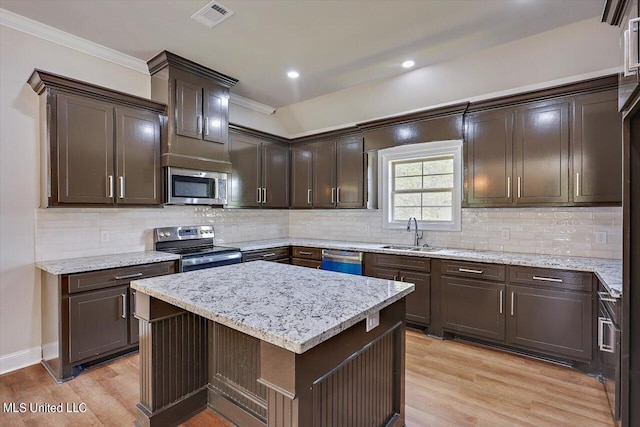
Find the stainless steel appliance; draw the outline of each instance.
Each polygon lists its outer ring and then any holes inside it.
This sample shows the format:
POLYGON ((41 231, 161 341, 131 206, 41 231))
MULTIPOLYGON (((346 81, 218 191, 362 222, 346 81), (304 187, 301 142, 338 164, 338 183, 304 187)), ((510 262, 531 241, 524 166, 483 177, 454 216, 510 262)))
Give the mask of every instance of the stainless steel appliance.
POLYGON ((154 232, 155 250, 180 254, 180 271, 184 272, 209 268, 238 263, 242 262, 242 255, 240 250, 236 248, 219 246, 214 246, 214 228, 210 225, 203 226, 189 226, 156 228, 154 232))
POLYGON ((322 269, 325 270, 335 271, 357 275, 362 275, 363 253, 343 250, 332 250, 322 249, 322 269))
POLYGON ((605 289, 600 289, 598 293, 599 297, 598 336, 599 358, 601 366, 602 374, 600 379, 604 386, 610 405, 614 419, 620 420, 621 398, 621 337, 619 325, 619 309, 618 305, 619 299, 612 297, 605 289))
POLYGON ((170 167, 167 167, 165 171, 165 202, 169 204, 186 205, 190 204, 199 205, 224 205, 227 203, 228 177, 226 173, 202 171, 170 167))

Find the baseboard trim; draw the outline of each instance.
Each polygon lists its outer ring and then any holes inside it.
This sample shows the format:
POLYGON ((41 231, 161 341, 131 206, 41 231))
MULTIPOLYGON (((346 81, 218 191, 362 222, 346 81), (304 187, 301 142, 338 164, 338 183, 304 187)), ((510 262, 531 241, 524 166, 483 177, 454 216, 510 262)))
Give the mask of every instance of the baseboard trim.
POLYGON ((42 350, 40 346, 38 346, 1 356, 0 357, 0 374, 4 374, 10 372, 29 366, 34 365, 39 363, 41 359, 42 350))

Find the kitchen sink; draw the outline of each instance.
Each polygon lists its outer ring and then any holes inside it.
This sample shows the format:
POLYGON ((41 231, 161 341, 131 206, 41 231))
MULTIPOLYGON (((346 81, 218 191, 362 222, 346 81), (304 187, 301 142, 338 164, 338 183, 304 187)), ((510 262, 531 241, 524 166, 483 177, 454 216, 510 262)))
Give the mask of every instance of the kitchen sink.
POLYGON ((429 247, 414 246, 404 245, 386 245, 381 248, 385 249, 400 250, 418 252, 428 252, 437 250, 437 248, 429 247))

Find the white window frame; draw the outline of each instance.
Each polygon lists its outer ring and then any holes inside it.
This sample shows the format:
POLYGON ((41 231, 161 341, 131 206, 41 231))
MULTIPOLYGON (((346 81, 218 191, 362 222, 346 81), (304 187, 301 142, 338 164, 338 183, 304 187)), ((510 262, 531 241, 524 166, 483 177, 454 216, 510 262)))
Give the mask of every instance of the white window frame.
POLYGON ((379 175, 383 184, 379 188, 379 200, 381 201, 383 213, 383 228, 390 229, 406 229, 407 220, 392 220, 392 199, 393 195, 391 191, 393 175, 392 170, 393 163, 399 161, 406 161, 428 157, 445 156, 453 156, 453 171, 454 179, 452 207, 452 221, 430 221, 418 220, 418 227, 422 230, 445 231, 461 231, 462 190, 463 184, 462 149, 462 140, 440 141, 414 144, 383 149, 378 152, 379 158, 379 175))

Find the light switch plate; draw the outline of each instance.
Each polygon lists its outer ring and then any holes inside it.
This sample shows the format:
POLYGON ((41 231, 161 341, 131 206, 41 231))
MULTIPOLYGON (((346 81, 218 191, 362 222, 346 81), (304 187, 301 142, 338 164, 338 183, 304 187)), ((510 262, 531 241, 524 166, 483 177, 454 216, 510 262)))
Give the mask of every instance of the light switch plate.
POLYGON ((109 242, 110 240, 110 238, 109 231, 105 230, 102 230, 100 234, 100 241, 103 242, 109 242))
POLYGON ((368 315, 366 321, 366 332, 370 331, 378 326, 380 321, 379 316, 379 311, 368 315))
POLYGON ((510 238, 510 230, 507 228, 503 229, 501 229, 501 238, 504 240, 509 240, 510 238))
POLYGON ((607 232, 605 231, 595 231, 595 243, 600 244, 606 244, 607 242, 607 232))

